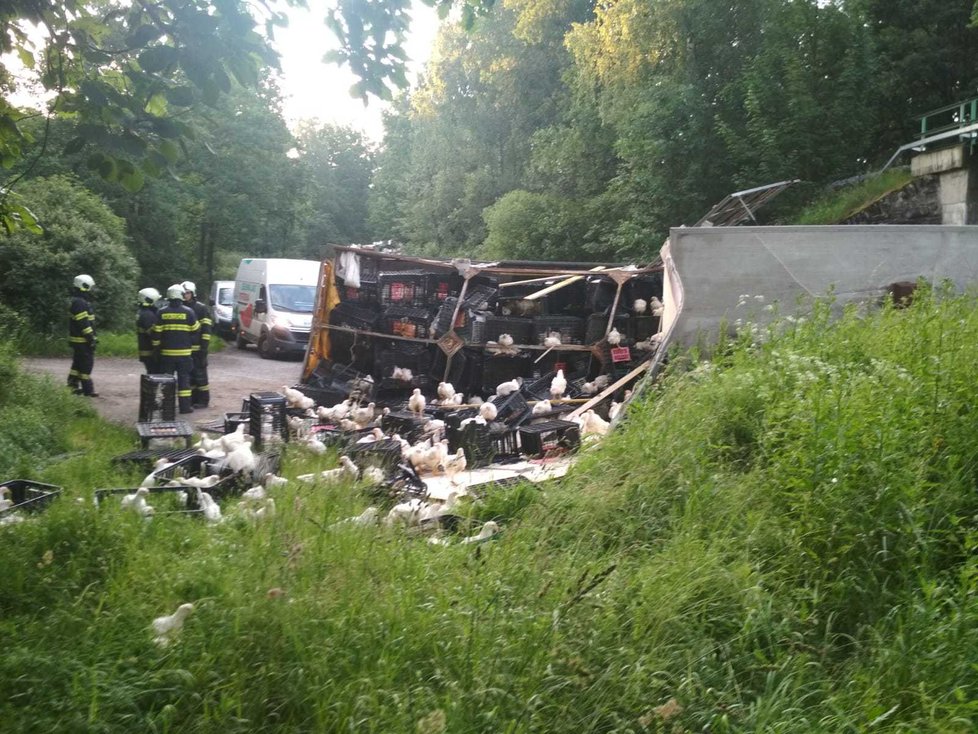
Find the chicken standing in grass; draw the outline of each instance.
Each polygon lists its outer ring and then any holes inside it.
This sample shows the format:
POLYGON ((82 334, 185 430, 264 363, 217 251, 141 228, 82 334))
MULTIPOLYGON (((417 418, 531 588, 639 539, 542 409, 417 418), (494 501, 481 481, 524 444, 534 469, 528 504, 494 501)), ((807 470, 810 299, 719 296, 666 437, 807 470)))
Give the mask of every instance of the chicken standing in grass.
POLYGON ((179 606, 173 614, 159 617, 153 620, 151 627, 155 634, 154 641, 156 644, 162 647, 168 646, 174 640, 181 630, 186 619, 194 610, 193 604, 186 603, 179 606))
POLYGON ((494 521, 490 520, 484 524, 482 528, 478 534, 462 539, 461 543, 466 544, 479 543, 487 541, 500 532, 499 525, 494 521))
POLYGON ((13 501, 9 497, 9 487, 0 487, 0 511, 6 510, 13 506, 13 501))
POLYGON ((134 492, 123 497, 121 501, 121 506, 132 510, 143 517, 151 517, 154 513, 154 508, 145 501, 149 493, 149 489, 145 487, 140 487, 134 492))
POLYGON ((199 503, 206 520, 211 523, 218 523, 222 521, 222 515, 220 507, 210 494, 200 490, 198 497, 199 503))
POLYGON ((446 475, 451 483, 455 485, 455 476, 459 473, 464 471, 467 466, 467 462, 464 449, 460 447, 454 455, 449 455, 441 461, 440 468, 446 475))

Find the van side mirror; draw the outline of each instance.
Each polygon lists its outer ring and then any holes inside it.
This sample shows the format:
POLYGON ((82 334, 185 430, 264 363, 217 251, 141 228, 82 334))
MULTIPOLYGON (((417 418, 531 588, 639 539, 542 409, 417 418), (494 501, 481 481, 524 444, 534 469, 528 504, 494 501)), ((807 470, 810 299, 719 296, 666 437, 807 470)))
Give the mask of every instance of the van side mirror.
POLYGON ((267 313, 267 305, 264 299, 259 299, 255 301, 254 310, 255 314, 260 314, 267 313))

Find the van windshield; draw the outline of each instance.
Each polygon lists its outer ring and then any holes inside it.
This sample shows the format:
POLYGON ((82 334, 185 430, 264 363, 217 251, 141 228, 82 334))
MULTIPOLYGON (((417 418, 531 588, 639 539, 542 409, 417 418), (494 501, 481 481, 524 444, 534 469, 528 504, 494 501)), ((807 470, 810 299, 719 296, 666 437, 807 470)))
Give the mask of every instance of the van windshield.
POLYGON ((233 295, 234 291, 233 287, 224 287, 219 289, 218 294, 217 303, 220 305, 231 306, 234 304, 233 295))
POLYGON ((311 285, 269 285, 271 308, 300 313, 312 313, 315 300, 315 287, 311 285))

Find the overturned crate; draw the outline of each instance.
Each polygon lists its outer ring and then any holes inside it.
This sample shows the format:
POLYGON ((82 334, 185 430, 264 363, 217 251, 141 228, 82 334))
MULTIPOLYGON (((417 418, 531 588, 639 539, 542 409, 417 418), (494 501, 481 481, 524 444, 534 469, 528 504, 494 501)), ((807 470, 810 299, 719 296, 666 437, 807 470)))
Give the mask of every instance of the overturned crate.
POLYGON ((36 512, 46 509, 49 505, 62 491, 62 487, 30 480, 15 479, 0 483, 0 498, 5 498, 13 504, 9 507, 0 511, 0 517, 17 511, 36 512))

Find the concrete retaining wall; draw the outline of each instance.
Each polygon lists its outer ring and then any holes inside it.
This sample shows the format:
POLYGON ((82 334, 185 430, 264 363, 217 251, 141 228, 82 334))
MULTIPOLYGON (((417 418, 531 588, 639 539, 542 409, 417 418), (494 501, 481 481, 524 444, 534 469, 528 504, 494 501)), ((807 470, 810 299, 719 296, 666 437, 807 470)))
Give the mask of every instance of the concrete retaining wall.
POLYGON ((812 299, 834 291, 838 306, 853 301, 873 301, 884 295, 886 285, 901 281, 916 281, 920 276, 935 284, 949 278, 960 290, 978 281, 978 226, 851 226, 674 228, 661 254, 666 262, 667 306, 662 325, 671 343, 686 345, 714 342, 724 319, 732 325, 738 318, 763 323, 774 317, 765 307, 774 304, 783 316, 808 311, 812 299), (741 306, 742 296, 750 298, 741 306))

